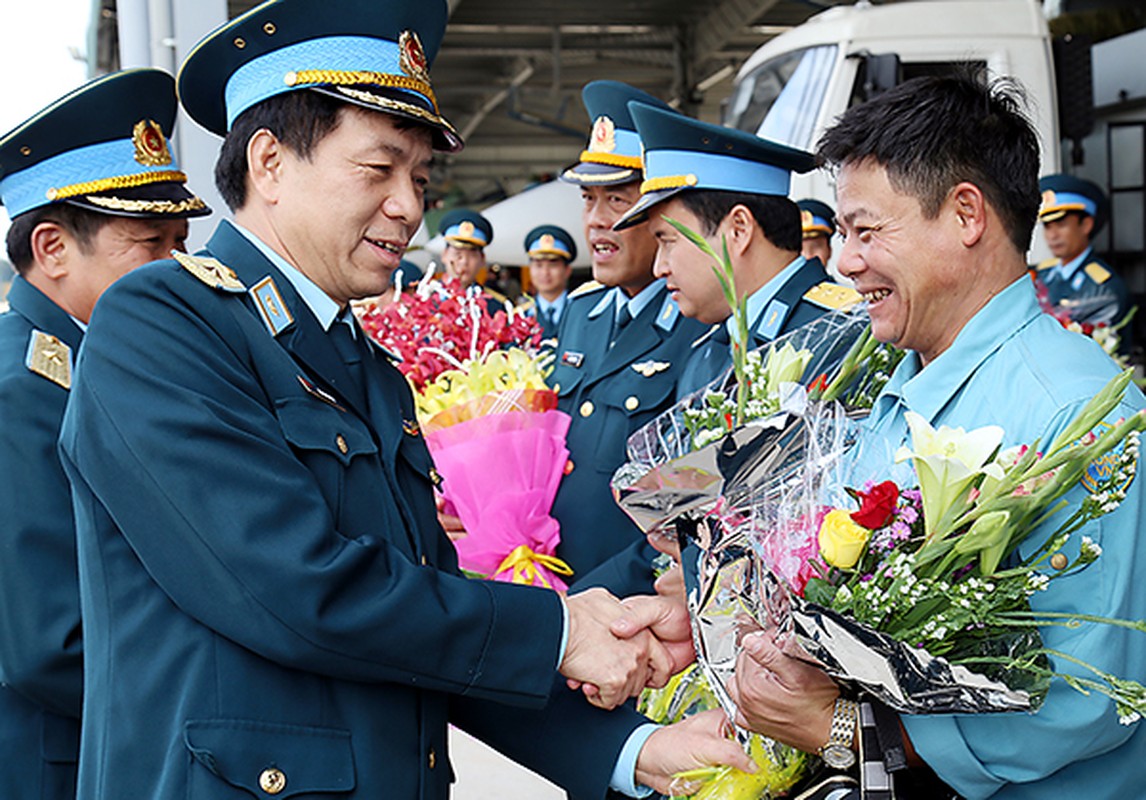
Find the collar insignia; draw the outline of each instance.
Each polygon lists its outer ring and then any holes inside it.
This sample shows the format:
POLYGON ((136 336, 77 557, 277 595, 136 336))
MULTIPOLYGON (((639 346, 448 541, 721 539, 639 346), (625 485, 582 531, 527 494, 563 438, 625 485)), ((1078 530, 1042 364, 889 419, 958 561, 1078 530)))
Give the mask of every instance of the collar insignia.
POLYGON ((172 164, 172 158, 168 148, 166 140, 159 125, 151 120, 141 120, 134 126, 132 139, 135 150, 134 159, 143 166, 166 166, 172 164))
POLYGON ((71 385, 71 369, 72 361, 71 348, 65 343, 55 336, 39 330, 33 329, 26 354, 25 363, 30 371, 43 377, 67 390, 71 385))
POLYGON ((293 323, 293 318, 272 278, 268 275, 252 287, 248 292, 253 298, 263 320, 272 336, 276 336, 293 323))

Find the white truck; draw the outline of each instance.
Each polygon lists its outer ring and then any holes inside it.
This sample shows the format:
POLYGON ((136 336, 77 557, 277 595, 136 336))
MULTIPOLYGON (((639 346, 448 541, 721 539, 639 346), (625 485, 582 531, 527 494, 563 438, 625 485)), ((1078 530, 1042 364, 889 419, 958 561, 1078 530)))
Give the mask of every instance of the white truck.
MULTIPOLYGON (((842 112, 876 92, 912 77, 947 71, 958 61, 984 65, 992 75, 1016 77, 1027 91, 1031 115, 1040 139, 1043 173, 1066 171, 1087 177, 1106 189, 1112 200, 1111 220, 1095 245, 1120 270, 1139 303, 1146 286, 1146 210, 1143 167, 1146 137, 1146 75, 1140 67, 1146 31, 1134 32, 1093 47, 1093 59, 1085 42, 1053 42, 1042 6, 1035 0, 918 0, 879 5, 862 0, 852 6, 834 6, 761 46, 740 68, 723 114, 727 125, 804 149, 811 149, 824 129, 842 112), (1065 135, 1081 140, 1080 149, 1062 142, 1065 135)), ((834 193, 830 175, 820 171, 793 178, 792 197, 815 197, 832 204, 834 193)), ((1049 254, 1037 233, 1030 258, 1036 262, 1049 254)))

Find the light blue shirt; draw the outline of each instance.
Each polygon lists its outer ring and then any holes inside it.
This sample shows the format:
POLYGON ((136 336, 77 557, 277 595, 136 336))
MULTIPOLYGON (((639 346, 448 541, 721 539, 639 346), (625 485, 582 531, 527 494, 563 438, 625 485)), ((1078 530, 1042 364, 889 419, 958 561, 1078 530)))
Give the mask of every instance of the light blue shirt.
MULTIPOLYGON (((798 256, 779 273, 748 297, 746 304, 746 315, 749 322, 748 328, 749 332, 754 332, 767 306, 789 279, 802 268, 806 261, 803 256, 798 256)), ((738 333, 734 315, 730 315, 725 322, 729 335, 733 341, 738 341, 738 333)))
POLYGON ((553 324, 558 324, 568 302, 568 292, 564 292, 551 302, 546 300, 539 295, 536 297, 537 315, 539 317, 545 312, 551 312, 553 324))
POLYGON ((665 285, 664 279, 656 279, 630 299, 619 286, 610 288, 589 313, 588 318, 595 318, 608 309, 612 309, 615 316, 619 315, 622 308, 627 304, 631 318, 635 319, 647 306, 665 285))
MULTIPOLYGON (((288 262, 254 234, 236 223, 224 222, 232 225, 269 260, 275 265, 294 288, 325 330, 329 331, 331 325, 337 320, 345 321, 356 334, 357 326, 342 308, 308 277, 288 262)), ((637 786, 635 782, 635 768, 640 751, 646 741, 659 726, 651 723, 637 728, 631 733, 618 757, 610 782, 610 788, 633 798, 646 797, 652 793, 651 789, 637 786)), ((569 629, 568 610, 563 601, 563 632, 557 660, 558 667, 563 660, 568 641, 569 629)), ((639 309, 643 309, 655 293, 652 285, 629 301, 634 318, 639 311, 631 307, 635 302, 639 309)))
POLYGON ((1052 271, 1059 280, 1067 281, 1090 256, 1092 251, 1092 247, 1087 247, 1083 252, 1074 259, 1066 263, 1060 263, 1051 269, 1052 271))
MULTIPOLYGON (((1024 275, 993 299, 963 327, 951 347, 923 369, 916 353, 909 353, 896 370, 864 426, 849 483, 879 476, 903 481, 902 470, 889 467, 893 452, 908 438, 904 411, 915 410, 932 424, 969 429, 993 423, 1005 428, 1004 446, 1049 442, 1119 370, 1089 338, 1070 332, 1039 310, 1031 280, 1024 275)), ((1057 679, 1039 713, 901 716, 915 750, 944 781, 969 800, 1068 797, 1100 800, 1141 796, 1142 765, 1146 763, 1146 736, 1141 722, 1121 726, 1111 703, 1099 694, 1084 696, 1057 679)), ((1121 507, 1075 533, 1066 551, 1073 557, 1084 534, 1104 548, 1101 558, 1080 574, 1051 581, 1049 589, 1031 598, 1034 609, 1093 614, 1124 619, 1146 619, 1146 539, 1140 533, 1143 517, 1143 476, 1134 480, 1121 507)), ((1076 631, 1060 627, 1042 629, 1044 644, 1121 677, 1146 682, 1146 634, 1106 626, 1086 625, 1076 631)), ((1112 421, 1146 407, 1146 398, 1132 385, 1121 407, 1110 416, 1112 421)), ((1047 524, 1030 535, 1019 550, 1024 555, 1039 547, 1053 529, 1047 524)), ((1051 658, 1056 672, 1093 676, 1070 663, 1051 658)), ((1086 494, 1080 485, 1065 496, 1074 508, 1086 494)), ((1064 517, 1062 512, 1050 522, 1057 527, 1064 517)))

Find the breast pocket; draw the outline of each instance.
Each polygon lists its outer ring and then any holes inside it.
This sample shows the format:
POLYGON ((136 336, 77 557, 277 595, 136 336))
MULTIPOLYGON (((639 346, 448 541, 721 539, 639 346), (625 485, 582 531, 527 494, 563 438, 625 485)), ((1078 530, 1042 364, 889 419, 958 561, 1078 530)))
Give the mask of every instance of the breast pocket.
POLYGON ((350 735, 347 730, 272 724, 247 720, 190 720, 185 725, 184 740, 191 757, 188 800, 221 800, 225 798, 270 797, 283 798, 336 796, 354 791, 356 781, 350 735))
POLYGON ((611 473, 623 461, 628 437, 648 421, 671 405, 675 388, 675 373, 661 373, 648 377, 644 377, 634 372, 632 376, 624 375, 606 386, 602 385, 600 397, 604 419, 596 454, 596 465, 599 470, 611 473))

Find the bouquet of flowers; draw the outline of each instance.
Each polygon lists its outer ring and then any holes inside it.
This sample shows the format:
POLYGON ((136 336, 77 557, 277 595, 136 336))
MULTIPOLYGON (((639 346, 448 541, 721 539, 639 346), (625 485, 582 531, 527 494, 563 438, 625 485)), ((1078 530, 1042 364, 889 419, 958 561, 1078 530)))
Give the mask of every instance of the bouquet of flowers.
POLYGON ((1120 331, 1130 323, 1137 311, 1137 307, 1132 307, 1121 320, 1110 322, 1101 321, 1097 322, 1083 321, 1092 317, 1108 306, 1116 305, 1117 301, 1112 295, 1100 295, 1075 301, 1071 305, 1055 304, 1050 301, 1048 290, 1045 283, 1035 274, 1033 278, 1036 288, 1036 295, 1041 308, 1060 322, 1065 328, 1091 338, 1102 347, 1106 353, 1123 367, 1129 366, 1127 357, 1120 352, 1122 340, 1120 331))
POLYGON ((420 424, 442 480, 441 491, 449 507, 461 520, 468 534, 455 542, 462 568, 481 577, 562 589, 571 570, 554 555, 560 536, 559 524, 549 513, 569 456, 564 442, 571 418, 556 409, 557 398, 544 381, 552 357, 539 351, 541 332, 536 320, 508 309, 491 315, 477 291, 463 291, 456 280, 439 282, 427 276, 412 293, 401 293, 386 307, 368 306, 359 310, 362 326, 380 345, 400 358, 398 366, 413 386, 420 424))

